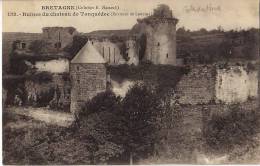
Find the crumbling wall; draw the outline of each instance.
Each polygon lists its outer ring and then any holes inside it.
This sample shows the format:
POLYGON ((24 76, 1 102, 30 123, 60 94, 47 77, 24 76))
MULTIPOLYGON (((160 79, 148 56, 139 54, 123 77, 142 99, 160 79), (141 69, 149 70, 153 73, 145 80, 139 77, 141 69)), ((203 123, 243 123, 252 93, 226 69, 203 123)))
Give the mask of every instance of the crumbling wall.
POLYGON ((213 66, 193 66, 188 74, 183 76, 179 83, 177 84, 176 91, 177 95, 179 98, 179 102, 182 104, 204 104, 209 103, 213 101, 215 96, 215 67, 213 66))
POLYGON ((131 40, 127 40, 126 43, 127 51, 126 51, 128 59, 129 58, 127 62, 128 65, 138 65, 139 63, 139 59, 137 50, 137 46, 135 41, 130 39, 131 40))
POLYGON ((251 98, 255 98, 259 95, 257 95, 258 89, 258 76, 257 71, 246 71, 246 69, 242 66, 231 66, 230 68, 226 69, 217 69, 216 86, 216 99, 218 102, 231 103, 244 102, 251 98))
POLYGON ((75 28, 71 27, 45 27, 41 30, 43 30, 43 37, 44 41, 45 41, 49 44, 48 46, 48 50, 50 51, 54 51, 61 50, 72 43, 74 35, 78 34, 78 33, 75 28))

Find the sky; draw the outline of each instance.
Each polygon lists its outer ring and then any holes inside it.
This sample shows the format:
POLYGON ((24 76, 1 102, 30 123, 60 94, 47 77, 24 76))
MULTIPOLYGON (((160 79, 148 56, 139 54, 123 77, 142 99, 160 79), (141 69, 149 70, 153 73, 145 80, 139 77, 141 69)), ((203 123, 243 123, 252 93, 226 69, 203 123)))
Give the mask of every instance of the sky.
MULTIPOLYGON (((243 28, 244 29, 253 27, 258 28, 259 26, 259 0, 137 0, 72 0, 3 0, 3 32, 27 32, 38 33, 42 31, 42 27, 59 26, 73 26, 80 32, 90 32, 96 30, 130 29, 136 22, 137 18, 142 18, 145 16, 106 16, 100 17, 78 16, 61 17, 39 16, 8 16, 8 14, 15 12, 21 15, 23 12, 32 13, 41 13, 45 11, 41 9, 43 6, 62 5, 60 6, 66 5, 92 7, 113 6, 118 6, 119 10, 99 10, 95 9, 89 10, 79 10, 75 12, 96 12, 100 11, 107 12, 128 13, 132 12, 136 13, 150 13, 160 4, 167 4, 172 10, 175 17, 179 19, 178 27, 184 26, 186 29, 197 30, 201 28, 205 28, 209 30, 215 29, 219 26, 223 27, 226 30, 243 28)), ((48 12, 54 12, 51 10, 45 10, 48 12)), ((62 10, 57 10, 55 12, 59 12, 62 10)), ((68 11, 73 13, 75 11, 68 11)), ((66 10, 62 12, 67 12, 66 10)))

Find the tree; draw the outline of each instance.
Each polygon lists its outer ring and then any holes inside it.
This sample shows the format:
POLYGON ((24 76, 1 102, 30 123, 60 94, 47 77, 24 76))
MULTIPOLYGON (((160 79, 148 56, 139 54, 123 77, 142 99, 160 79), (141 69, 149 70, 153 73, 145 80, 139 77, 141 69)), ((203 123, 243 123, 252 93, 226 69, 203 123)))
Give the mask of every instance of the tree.
POLYGON ((129 91, 126 95, 123 101, 123 110, 125 114, 125 118, 127 119, 128 137, 128 142, 126 146, 128 155, 130 156, 130 163, 132 163, 133 159, 137 160, 141 157, 146 157, 150 155, 154 152, 155 145, 158 140, 157 129, 157 121, 158 115, 162 110, 160 102, 155 92, 152 88, 148 87, 143 84, 135 84, 129 91))
POLYGON ((203 35, 207 34, 208 32, 205 28, 201 28, 199 31, 200 34, 203 35))
POLYGON ((116 97, 114 93, 110 91, 107 91, 99 94, 90 101, 86 103, 86 105, 83 109, 79 114, 78 125, 79 125, 78 132, 80 136, 80 141, 85 142, 89 144, 88 149, 90 152, 92 157, 91 158, 92 163, 90 164, 105 163, 107 162, 112 158, 118 157, 123 154, 124 150, 124 145, 127 140, 125 122, 124 117, 122 113, 121 106, 121 97, 116 97))
POLYGON ((33 53, 38 54, 42 52, 44 47, 46 46, 46 43, 42 40, 36 40, 32 42, 29 46, 29 51, 30 49, 33 53))
POLYGON ((64 48, 64 51, 68 52, 70 56, 69 58, 72 59, 87 42, 88 40, 86 36, 81 36, 77 35, 73 37, 73 40, 72 45, 70 45, 64 48))
POLYGON ((179 35, 183 35, 187 32, 186 31, 185 27, 180 27, 179 29, 178 27, 177 34, 179 35))

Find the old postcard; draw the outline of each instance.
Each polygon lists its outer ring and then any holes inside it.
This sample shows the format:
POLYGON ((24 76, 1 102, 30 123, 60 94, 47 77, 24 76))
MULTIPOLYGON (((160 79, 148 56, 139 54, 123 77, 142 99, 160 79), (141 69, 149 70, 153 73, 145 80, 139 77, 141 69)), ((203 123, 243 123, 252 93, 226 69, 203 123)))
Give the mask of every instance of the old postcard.
POLYGON ((259 57, 259 0, 253 0, 85 0, 3 0, 2 63, 2 71, 3 83, 2 87, 3 123, 2 127, 3 141, 3 165, 79 165, 120 164, 126 165, 149 164, 260 164, 260 143, 259 82, 258 72, 260 68, 259 57))

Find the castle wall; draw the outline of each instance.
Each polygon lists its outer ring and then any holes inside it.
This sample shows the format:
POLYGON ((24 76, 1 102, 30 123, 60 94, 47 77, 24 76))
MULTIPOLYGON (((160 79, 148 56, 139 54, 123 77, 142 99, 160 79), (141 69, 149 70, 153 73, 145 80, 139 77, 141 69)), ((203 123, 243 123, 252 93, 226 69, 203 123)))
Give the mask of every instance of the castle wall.
POLYGON ((71 63, 70 69, 71 81, 72 85, 71 94, 71 111, 74 113, 80 110, 81 105, 95 96, 99 93, 104 92, 106 89, 106 68, 104 64, 77 64, 71 63))
POLYGON ((217 71, 216 86, 216 98, 217 100, 225 103, 244 102, 248 100, 250 98, 255 98, 259 95, 257 94, 258 90, 258 76, 257 71, 251 71, 247 72, 243 67, 239 66, 233 66, 229 69, 218 69, 217 71))
POLYGON ((206 66, 208 67, 200 66, 193 66, 190 72, 186 75, 184 75, 176 87, 176 92, 179 97, 179 102, 182 104, 202 104, 209 103, 214 100, 215 94, 215 79, 214 75, 215 70, 214 66, 206 66))
POLYGON ((38 71, 45 71, 53 73, 58 73, 69 72, 69 60, 60 58, 60 59, 55 60, 43 61, 38 61, 35 63, 35 67, 36 67, 38 71))

